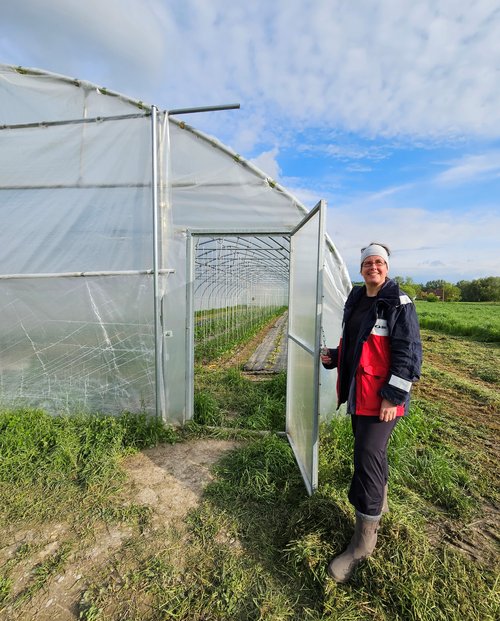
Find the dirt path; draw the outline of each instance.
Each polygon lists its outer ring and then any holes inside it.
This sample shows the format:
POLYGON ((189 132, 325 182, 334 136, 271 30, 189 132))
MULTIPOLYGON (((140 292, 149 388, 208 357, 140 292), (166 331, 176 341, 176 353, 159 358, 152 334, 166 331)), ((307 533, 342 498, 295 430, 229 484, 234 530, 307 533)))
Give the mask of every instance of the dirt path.
POLYGON ((261 372, 268 373, 278 372, 286 369, 286 333, 288 318, 288 313, 287 312, 272 321, 249 341, 243 345, 235 352, 231 356, 225 357, 217 361, 217 367, 238 367, 243 368, 246 374, 257 375, 261 372))
POLYGON ((257 347, 243 367, 243 372, 260 373, 277 373, 286 370, 287 354, 287 338, 286 338, 288 318, 288 312, 286 312, 275 321, 261 340, 257 347))

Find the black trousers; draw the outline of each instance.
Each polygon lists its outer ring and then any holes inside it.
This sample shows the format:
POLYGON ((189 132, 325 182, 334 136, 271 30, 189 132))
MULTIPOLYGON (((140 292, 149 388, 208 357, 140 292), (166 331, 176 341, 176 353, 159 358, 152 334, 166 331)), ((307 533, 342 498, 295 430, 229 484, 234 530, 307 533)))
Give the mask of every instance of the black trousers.
POLYGON ((392 432, 399 418, 389 422, 380 421, 378 416, 369 416, 351 415, 352 429, 354 437, 354 472, 348 496, 349 500, 358 512, 370 516, 377 516, 381 514, 383 502, 384 487, 388 480, 387 446, 392 432))

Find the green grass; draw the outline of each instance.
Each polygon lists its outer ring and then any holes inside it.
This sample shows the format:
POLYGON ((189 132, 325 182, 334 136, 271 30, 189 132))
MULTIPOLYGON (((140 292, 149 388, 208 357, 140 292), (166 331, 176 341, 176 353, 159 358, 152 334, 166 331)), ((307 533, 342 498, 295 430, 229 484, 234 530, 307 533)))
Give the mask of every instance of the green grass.
MULTIPOLYGON (((290 447, 284 438, 270 432, 257 436, 252 432, 284 429, 286 375, 253 383, 237 369, 196 369, 195 422, 177 434, 152 419, 128 414, 121 417, 51 417, 36 409, 0 413, 0 523, 34 530, 42 521, 59 520, 72 525, 53 552, 34 565, 24 588, 15 590, 15 578, 28 560, 47 543, 42 539, 20 545, 0 569, 0 617, 8 605, 22 617, 30 605, 71 561, 97 526, 126 522, 130 534, 107 564, 85 577, 86 587, 78 607, 81 621, 350 621, 492 621, 498 619, 500 606, 498 553, 475 561, 453 544, 451 532, 460 536, 482 519, 485 506, 498 506, 500 501, 495 470, 485 452, 485 439, 493 440, 491 427, 472 417, 459 417, 446 401, 426 395, 425 381, 418 390, 409 415, 398 422, 389 446, 391 470, 389 503, 391 512, 384 517, 375 554, 358 568, 348 585, 333 584, 326 576, 327 562, 344 548, 352 533, 354 515, 346 496, 352 472, 352 437, 349 417, 340 416, 322 426, 319 460, 319 490, 311 497, 307 496, 290 447), (232 437, 242 441, 213 469, 213 478, 200 503, 182 524, 170 525, 165 519, 152 528, 152 508, 120 500, 123 456, 144 447, 198 437, 232 437)), ((426 362, 424 378, 465 397, 479 408, 494 408, 498 349, 494 344, 425 332, 425 349, 432 363, 426 362)), ((479 553, 489 551, 485 540, 479 553)))
MULTIPOLYGON (((468 394, 486 406, 491 406, 495 408, 500 408, 500 392, 492 387, 485 387, 466 379, 458 377, 452 373, 436 368, 433 365, 427 364, 425 371, 426 376, 431 377, 437 381, 450 387, 460 393, 468 394)), ((490 383, 498 383, 496 375, 491 374, 487 376, 490 383)))
POLYGON ((455 376, 455 381, 466 380, 472 383, 485 382, 484 388, 500 386, 500 348, 497 343, 479 342, 469 338, 459 337, 432 332, 431 330, 422 329, 422 340, 424 352, 425 371, 435 358, 442 366, 445 362, 451 375, 455 376))
POLYGON ((479 340, 498 343, 500 339, 500 304, 492 303, 476 303, 470 302, 430 303, 423 301, 416 301, 416 307, 421 327, 452 335, 472 337, 479 340))
MULTIPOLYGON (((320 489, 312 498, 306 495, 288 443, 273 434, 247 442, 220 461, 200 506, 189 514, 186 536, 169 529, 132 539, 114 561, 115 572, 104 571, 86 590, 81 601, 81 619, 99 621, 125 619, 148 620, 297 620, 324 621, 332 619, 433 620, 495 619, 499 596, 494 571, 476 564, 442 541, 435 542, 427 533, 428 525, 440 523, 466 524, 479 515, 481 496, 478 482, 489 477, 466 451, 459 449, 444 431, 448 422, 438 407, 423 401, 414 402, 410 415, 399 422, 390 444, 391 478, 391 513, 384 518, 378 549, 372 558, 358 569, 350 585, 336 585, 327 580, 325 570, 330 558, 342 550, 352 533, 353 516, 346 496, 352 469, 352 442, 349 417, 337 417, 321 429, 320 489)), ((57 554, 38 569, 32 586, 18 597, 19 606, 61 567, 57 554)), ((7 575, 1 583, 6 599, 11 586, 7 575)), ((240 393, 242 379, 233 371, 232 381, 240 393)))
POLYGON ((93 505, 103 500, 118 487, 123 475, 120 466, 120 461, 126 453, 162 442, 175 441, 175 433, 155 419, 140 415, 124 414, 118 417, 108 416, 52 416, 41 410, 30 409, 0 412, 0 517, 8 523, 22 518, 38 521, 65 511, 69 502, 80 503, 87 501, 93 505))
POLYGON ((7 599, 11 591, 12 585, 12 580, 9 578, 4 576, 0 576, 0 607, 3 602, 7 599))
POLYGON ((481 508, 474 480, 463 466, 467 458, 442 435, 445 422, 438 410, 423 402, 414 404, 410 416, 399 423, 391 443, 392 477, 389 515, 384 518, 377 552, 357 570, 350 585, 337 585, 326 579, 326 566, 331 557, 342 550, 352 533, 353 516, 346 497, 351 472, 352 442, 348 417, 336 418, 322 430, 319 492, 310 498, 306 495, 290 449, 285 440, 271 435, 254 440, 228 454, 215 469, 215 481, 207 488, 203 503, 189 515, 186 538, 163 532, 152 549, 134 547, 115 575, 101 575, 83 596, 89 615, 83 619, 202 620, 296 620, 324 621, 332 619, 424 620, 433 621, 495 620, 499 598, 494 571, 476 564, 442 541, 436 541, 426 532, 429 525, 440 521, 466 524, 481 508))
POLYGON ((194 407, 194 418, 196 422, 203 424, 258 430, 285 430, 286 373, 278 374, 266 381, 253 381, 245 377, 239 369, 235 368, 216 370, 197 367, 195 374, 196 379, 194 407))
MULTIPOLYGON (((22 544, 0 569, 0 619, 3 606, 10 605, 12 611, 21 610, 59 574, 63 572, 73 553, 92 533, 94 525, 125 523, 142 531, 150 518, 150 507, 131 503, 124 505, 117 495, 125 478, 120 462, 125 456, 140 449, 179 439, 178 434, 153 418, 125 413, 121 416, 52 416, 41 410, 31 409, 0 411, 0 524, 36 530, 44 524, 59 520, 69 522, 71 534, 61 541, 54 552, 45 557, 31 569, 26 586, 13 596, 15 571, 31 556, 35 557, 42 547, 43 537, 37 537, 38 544, 22 544)), ((0 529, 3 546, 11 545, 12 533, 5 538, 5 533, 0 529)))

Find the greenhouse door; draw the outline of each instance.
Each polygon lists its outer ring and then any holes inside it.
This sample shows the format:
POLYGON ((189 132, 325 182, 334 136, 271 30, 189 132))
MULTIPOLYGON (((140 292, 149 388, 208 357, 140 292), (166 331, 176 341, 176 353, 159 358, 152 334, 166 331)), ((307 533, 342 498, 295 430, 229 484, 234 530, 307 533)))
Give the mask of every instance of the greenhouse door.
POLYGON ((286 432, 309 495, 317 488, 318 480, 319 393, 319 358, 322 302, 322 284, 325 202, 321 200, 291 234, 288 349, 286 424, 286 432))

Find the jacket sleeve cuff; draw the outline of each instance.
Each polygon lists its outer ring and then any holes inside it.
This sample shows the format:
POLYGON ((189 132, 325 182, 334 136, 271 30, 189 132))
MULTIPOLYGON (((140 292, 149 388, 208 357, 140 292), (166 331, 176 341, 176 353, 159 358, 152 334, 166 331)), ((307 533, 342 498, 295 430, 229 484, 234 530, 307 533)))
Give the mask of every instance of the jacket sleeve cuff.
POLYGON ((403 405, 408 397, 408 392, 394 386, 390 384, 385 384, 380 391, 380 396, 386 399, 395 405, 403 405))
POLYGON ((412 382, 398 376, 391 374, 387 383, 389 386, 400 389, 408 394, 410 391, 412 386, 412 382))

